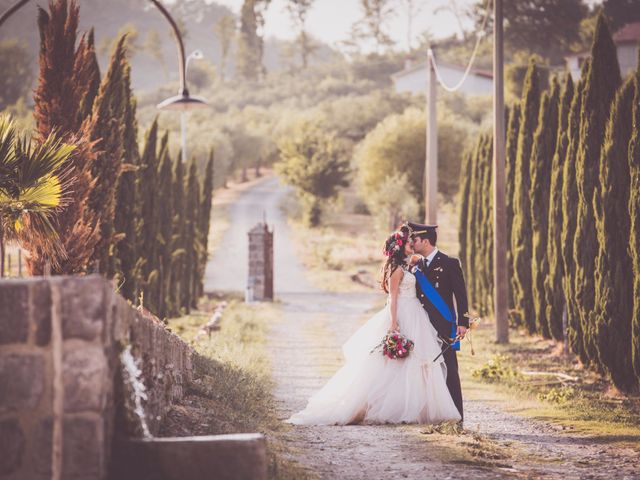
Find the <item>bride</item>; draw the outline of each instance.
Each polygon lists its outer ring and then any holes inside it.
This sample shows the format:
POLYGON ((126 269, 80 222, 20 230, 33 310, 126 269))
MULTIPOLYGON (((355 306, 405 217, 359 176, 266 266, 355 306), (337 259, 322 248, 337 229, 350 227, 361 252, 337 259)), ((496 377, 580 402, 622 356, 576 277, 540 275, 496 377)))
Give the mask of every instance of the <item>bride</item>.
POLYGON ((416 278, 409 270, 413 252, 409 229, 405 226, 387 239, 384 249, 387 259, 383 266, 382 287, 388 295, 387 305, 354 333, 343 346, 345 365, 315 394, 310 398, 305 409, 291 416, 286 422, 294 424, 339 425, 362 423, 435 423, 452 420, 458 421, 461 417, 449 393, 446 383, 446 367, 441 356, 434 362, 441 350, 442 343, 416 295, 416 278), (387 333, 395 330, 414 342, 414 347, 408 357, 400 359, 388 359, 378 350, 372 351, 387 333))

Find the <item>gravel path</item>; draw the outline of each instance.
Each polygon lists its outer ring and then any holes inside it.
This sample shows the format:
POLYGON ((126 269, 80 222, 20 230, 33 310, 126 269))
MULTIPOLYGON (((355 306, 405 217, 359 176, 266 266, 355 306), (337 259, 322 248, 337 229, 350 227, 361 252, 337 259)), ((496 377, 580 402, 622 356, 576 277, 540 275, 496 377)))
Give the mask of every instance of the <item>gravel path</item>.
MULTIPOLYGON (((552 425, 507 413, 482 402, 466 401, 465 408, 467 434, 461 435, 429 435, 422 433, 429 427, 413 425, 393 426, 291 427, 284 436, 295 448, 293 458, 324 478, 382 478, 391 475, 395 478, 424 478, 443 479, 463 476, 476 479, 492 478, 633 479, 640 478, 640 464, 637 453, 607 445, 608 439, 577 436, 552 425), (452 440, 457 448, 446 447, 452 440)), ((282 419, 303 408, 307 400, 342 363, 340 344, 371 314, 370 309, 380 298, 373 294, 342 294, 317 293, 283 295, 285 316, 272 332, 271 348, 277 385, 276 394, 282 419)))
MULTIPOLYGON (((319 426, 288 426, 279 438, 290 446, 291 457, 311 473, 327 479, 378 479, 385 478, 442 479, 556 478, 561 479, 640 479, 640 464, 637 453, 630 450, 620 450, 609 444, 612 439, 578 436, 549 424, 510 414, 491 405, 471 400, 465 403, 465 433, 461 435, 435 433, 426 426, 413 425, 325 427, 319 426)), ((244 194, 231 210, 231 225, 223 240, 223 245, 233 245, 233 255, 221 248, 207 267, 206 290, 243 290, 247 271, 246 232, 265 215, 275 231, 275 286, 277 299, 282 303, 283 317, 273 327, 269 338, 279 415, 283 420, 305 406, 307 400, 342 364, 340 346, 373 311, 374 306, 381 304, 381 296, 375 293, 327 293, 314 289, 306 279, 302 266, 294 256, 287 223, 279 209, 279 204, 286 192, 275 179, 267 179, 244 194)))
MULTIPOLYGON (((446 464, 441 458, 443 453, 440 445, 430 446, 421 433, 419 426, 291 426, 283 437, 293 448, 294 454, 292 458, 322 478, 337 479, 425 478, 436 479, 459 478, 462 474, 474 478, 513 478, 513 475, 475 466, 446 464)), ((363 318, 363 314, 380 298, 373 294, 344 294, 316 293, 312 294, 283 294, 285 316, 272 330, 271 347, 277 388, 275 392, 282 420, 305 406, 307 400, 341 364, 340 344, 363 318)))

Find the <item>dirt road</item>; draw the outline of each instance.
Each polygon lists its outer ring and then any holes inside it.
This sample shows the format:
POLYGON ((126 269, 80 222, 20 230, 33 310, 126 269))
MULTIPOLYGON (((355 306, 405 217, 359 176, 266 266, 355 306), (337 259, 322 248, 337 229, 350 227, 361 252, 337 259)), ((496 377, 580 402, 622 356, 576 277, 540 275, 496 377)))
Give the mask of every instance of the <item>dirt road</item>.
MULTIPOLYGON (((291 446, 291 458, 322 479, 371 479, 394 478, 429 479, 467 478, 476 479, 517 478, 593 479, 597 478, 640 479, 640 464, 634 451, 617 449, 609 444, 611 439, 580 436, 559 429, 552 425, 507 413, 494 406, 491 398, 481 401, 465 402, 466 432, 462 435, 435 433, 428 427, 419 425, 320 427, 287 427, 281 438, 291 446)), ((304 269, 294 254, 287 223, 279 209, 279 204, 286 192, 275 179, 267 179, 243 195, 231 210, 231 225, 223 241, 223 246, 208 266, 206 284, 209 290, 243 290, 247 267, 246 231, 265 216, 275 231, 275 287, 277 299, 282 302, 283 316, 270 332, 270 350, 273 354, 273 374, 277 386, 275 391, 280 417, 284 419, 304 406, 308 397, 322 385, 341 364, 340 345, 384 300, 379 294, 329 293, 314 289, 306 279, 304 269)))

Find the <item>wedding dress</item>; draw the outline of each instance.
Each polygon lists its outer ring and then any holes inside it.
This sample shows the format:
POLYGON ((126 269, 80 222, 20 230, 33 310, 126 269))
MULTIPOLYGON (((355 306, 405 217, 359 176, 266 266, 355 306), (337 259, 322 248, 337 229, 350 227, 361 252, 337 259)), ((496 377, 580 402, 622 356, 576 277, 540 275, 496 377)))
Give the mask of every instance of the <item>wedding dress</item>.
POLYGON ((380 349, 371 352, 386 334, 391 324, 389 303, 355 332, 342 347, 345 360, 344 366, 315 394, 310 398, 305 409, 291 416, 286 422, 301 425, 342 425, 356 423, 435 423, 451 420, 460 420, 460 415, 449 393, 446 383, 446 368, 442 356, 434 362, 441 350, 442 343, 416 295, 416 277, 405 269, 399 288, 397 307, 397 317, 400 333, 414 342, 414 347, 407 358, 393 360, 383 356, 380 349))

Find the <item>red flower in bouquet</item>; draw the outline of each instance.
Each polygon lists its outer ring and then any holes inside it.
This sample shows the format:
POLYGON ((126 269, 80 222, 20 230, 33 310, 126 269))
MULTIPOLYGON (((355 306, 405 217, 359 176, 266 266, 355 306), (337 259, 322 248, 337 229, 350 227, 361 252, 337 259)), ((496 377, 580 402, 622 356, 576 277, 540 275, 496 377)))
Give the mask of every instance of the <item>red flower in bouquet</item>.
POLYGON ((382 340, 371 352, 373 352, 382 346, 382 354, 390 359, 398 359, 407 357, 414 346, 414 342, 411 340, 397 333, 389 333, 382 340))

